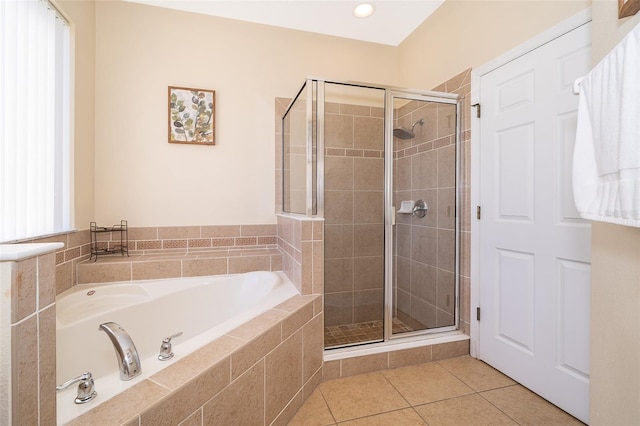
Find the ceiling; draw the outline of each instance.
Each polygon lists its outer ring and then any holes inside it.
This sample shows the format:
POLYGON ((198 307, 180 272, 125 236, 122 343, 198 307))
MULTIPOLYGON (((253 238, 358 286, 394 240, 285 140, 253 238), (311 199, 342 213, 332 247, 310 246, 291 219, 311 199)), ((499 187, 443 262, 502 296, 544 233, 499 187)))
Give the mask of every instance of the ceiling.
POLYGON ((398 45, 446 0, 364 0, 360 1, 342 0, 282 0, 278 1, 266 0, 127 0, 133 2, 239 20, 359 40, 394 46, 398 45), (353 8, 364 1, 375 6, 374 14, 367 18, 358 18, 353 15, 353 8))

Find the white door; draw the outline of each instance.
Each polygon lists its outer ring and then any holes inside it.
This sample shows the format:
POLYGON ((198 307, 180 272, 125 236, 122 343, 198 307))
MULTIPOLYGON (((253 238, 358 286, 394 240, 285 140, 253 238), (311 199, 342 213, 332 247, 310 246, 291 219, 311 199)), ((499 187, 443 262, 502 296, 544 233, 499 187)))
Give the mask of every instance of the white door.
POLYGON ((480 121, 480 190, 481 218, 479 222, 479 274, 481 318, 479 324, 478 357, 584 422, 588 422, 589 377, 590 223, 580 219, 573 202, 571 179, 572 157, 575 135, 578 98, 572 91, 574 80, 590 70, 590 24, 585 24, 480 77, 480 99, 482 110, 480 121))

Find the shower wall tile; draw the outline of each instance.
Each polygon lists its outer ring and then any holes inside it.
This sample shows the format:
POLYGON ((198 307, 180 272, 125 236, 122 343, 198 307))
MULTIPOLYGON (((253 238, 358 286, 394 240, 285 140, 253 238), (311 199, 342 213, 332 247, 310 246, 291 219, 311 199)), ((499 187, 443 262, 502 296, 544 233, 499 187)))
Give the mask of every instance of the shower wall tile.
POLYGON ((412 248, 412 228, 410 225, 400 224, 396 224, 396 236, 397 240, 396 247, 396 256, 406 258, 411 258, 412 248))
POLYGON ((327 224, 351 224, 354 220, 354 191, 331 191, 327 190, 325 193, 325 219, 327 224))
POLYGON ((437 183, 438 187, 455 187, 455 146, 449 146, 444 148, 437 150, 437 159, 438 163, 437 174, 437 183))
POLYGON ((384 255, 384 227, 380 224, 354 224, 353 254, 355 257, 384 255))
POLYGON ((327 224, 325 227, 325 258, 327 259, 344 258, 353 256, 354 240, 354 225, 335 225, 327 224))
POLYGON ((352 116, 360 116, 369 117, 371 114, 371 107, 367 106, 347 104, 342 104, 342 102, 339 106, 339 112, 341 115, 352 116))
POLYGON ((413 226, 411 229, 411 259, 429 265, 436 265, 436 257, 438 252, 437 239, 437 230, 433 228, 429 228, 420 226, 413 226))
POLYGON ((384 187, 384 159, 354 158, 354 190, 374 190, 383 191, 384 187))
POLYGON ((445 104, 439 104, 437 108, 438 121, 437 126, 438 132, 438 137, 441 137, 451 135, 455 133, 456 119, 456 110, 455 105, 445 104))
POLYGON ((455 301, 455 290, 454 292, 455 278, 454 273, 439 269, 437 272, 437 305, 438 309, 442 310, 451 315, 454 315, 455 301))
POLYGON ((395 270, 397 279, 394 282, 396 283, 398 288, 403 290, 408 293, 411 291, 411 274, 412 270, 411 266, 411 262, 408 258, 397 256, 395 260, 396 262, 396 266, 395 270))
POLYGON ((354 292, 354 322, 357 323, 372 321, 383 318, 384 300, 384 292, 382 288, 371 290, 362 290, 354 292))
POLYGON ((437 193, 438 197, 437 208, 437 227, 445 229, 455 229, 455 188, 445 188, 443 189, 438 189, 437 193))
POLYGON ((438 224, 439 200, 437 195, 439 191, 436 189, 424 189, 412 191, 411 198, 416 201, 419 200, 423 200, 427 205, 428 211, 424 218, 420 218, 416 216, 412 217, 411 222, 413 225, 437 228, 438 224))
POLYGON ((384 193, 381 191, 358 191, 353 193, 353 201, 354 209, 353 222, 362 224, 365 223, 369 223, 384 224, 384 193))
POLYGON ((340 105, 339 103, 331 102, 325 102, 325 113, 328 114, 339 114, 340 112, 340 105))
POLYGON ((354 190, 354 159, 347 157, 325 157, 325 190, 354 190))
POLYGON ((327 258, 325 261, 325 292, 330 293, 337 292, 352 291, 354 283, 354 260, 351 256, 347 258, 331 259, 327 258))
POLYGON ((349 324, 353 323, 353 300, 354 294, 351 290, 350 292, 332 293, 325 293, 324 311, 325 319, 325 327, 349 324))
POLYGON ((382 107, 371 107, 371 117, 384 118, 384 108, 382 107))
POLYGON ((354 148, 360 149, 379 150, 384 150, 384 122, 382 118, 360 117, 354 117, 354 148))
POLYGON ((363 290, 380 289, 384 288, 384 256, 380 255, 381 256, 361 257, 357 257, 353 258, 353 290, 363 290))
POLYGON ((438 268, 451 272, 455 271, 455 266, 454 262, 455 258, 455 232, 451 230, 438 229, 438 240, 437 245, 438 249, 437 254, 437 264, 438 268))
POLYGON ((331 114, 325 113, 325 146, 329 148, 354 148, 354 118, 350 116, 331 114))
POLYGON ((411 190, 436 188, 438 185, 438 176, 440 172, 440 165, 438 162, 438 158, 436 150, 427 152, 419 153, 411 157, 411 190))
POLYGON ((402 191, 411 190, 412 186, 411 187, 412 181, 411 182, 412 174, 412 169, 411 165, 412 161, 411 157, 406 157, 396 160, 395 171, 395 187, 396 191, 402 191))
POLYGON ((437 295, 437 283, 438 271, 436 267, 418 262, 412 260, 411 265, 411 294, 432 305, 436 305, 437 295))

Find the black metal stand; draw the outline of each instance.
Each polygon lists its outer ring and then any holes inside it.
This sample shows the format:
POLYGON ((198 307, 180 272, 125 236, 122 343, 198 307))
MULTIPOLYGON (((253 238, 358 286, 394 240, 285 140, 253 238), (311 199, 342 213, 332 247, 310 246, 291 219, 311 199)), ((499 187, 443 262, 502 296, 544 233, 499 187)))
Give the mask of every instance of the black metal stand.
POLYGON ((120 225, 114 225, 111 227, 98 227, 95 222, 90 222, 90 243, 91 249, 90 260, 95 256, 95 261, 97 261, 98 255, 119 254, 129 256, 128 251, 128 228, 126 220, 121 220, 120 225), (119 244, 111 245, 116 242, 111 238, 107 241, 98 242, 98 234, 103 233, 113 233, 116 232, 120 232, 119 244), (105 247, 101 247, 101 243, 105 243, 105 247))

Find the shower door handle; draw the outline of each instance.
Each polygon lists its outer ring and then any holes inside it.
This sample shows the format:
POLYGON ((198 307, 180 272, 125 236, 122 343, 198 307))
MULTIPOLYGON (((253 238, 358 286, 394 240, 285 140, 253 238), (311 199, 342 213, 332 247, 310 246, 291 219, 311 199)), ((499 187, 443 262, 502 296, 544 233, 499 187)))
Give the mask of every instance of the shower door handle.
POLYGON ((428 208, 426 202, 422 200, 417 200, 414 205, 413 209, 412 210, 412 216, 415 216, 419 218, 424 218, 428 210, 428 208))

